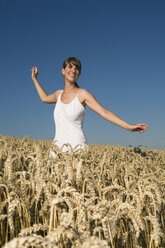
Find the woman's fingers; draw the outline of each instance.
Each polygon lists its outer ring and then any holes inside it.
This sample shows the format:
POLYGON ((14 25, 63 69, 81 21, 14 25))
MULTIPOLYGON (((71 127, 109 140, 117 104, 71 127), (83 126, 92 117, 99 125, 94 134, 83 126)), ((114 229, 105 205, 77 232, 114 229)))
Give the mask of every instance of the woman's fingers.
POLYGON ((144 123, 137 123, 139 124, 132 125, 132 131, 138 131, 140 133, 144 133, 142 132, 147 131, 148 127, 148 125, 144 123))
POLYGON ((141 133, 143 133, 145 131, 146 132, 148 128, 148 125, 144 123, 139 123, 141 124, 137 124, 138 128, 137 130, 141 133))
POLYGON ((38 68, 36 67, 34 67, 30 70, 33 72, 38 72, 38 68))
POLYGON ((141 126, 143 130, 147 131, 148 127, 148 125, 144 123, 142 123, 141 126))
POLYGON ((37 75, 38 73, 38 68, 36 67, 34 67, 31 69, 32 75, 37 75))

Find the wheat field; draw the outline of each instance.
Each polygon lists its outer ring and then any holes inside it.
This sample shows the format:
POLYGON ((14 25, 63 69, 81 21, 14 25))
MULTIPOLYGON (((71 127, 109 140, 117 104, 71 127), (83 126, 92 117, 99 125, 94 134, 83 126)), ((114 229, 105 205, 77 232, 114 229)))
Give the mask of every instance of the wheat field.
POLYGON ((165 247, 165 151, 152 150, 136 148, 128 148, 117 146, 89 145, 89 151, 79 151, 68 153, 62 153, 57 147, 53 146, 51 141, 32 140, 28 137, 20 138, 4 136, 0 135, 0 246, 5 248, 38 247, 65 248, 90 248, 106 248, 110 247, 115 248, 148 248, 165 247), (50 158, 50 151, 55 151, 57 155, 55 159, 50 158))

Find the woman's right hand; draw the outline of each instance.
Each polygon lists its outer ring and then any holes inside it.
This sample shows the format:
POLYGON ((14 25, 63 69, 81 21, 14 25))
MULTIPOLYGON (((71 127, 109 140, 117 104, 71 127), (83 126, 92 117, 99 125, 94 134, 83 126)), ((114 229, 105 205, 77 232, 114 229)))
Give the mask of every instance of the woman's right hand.
POLYGON ((33 67, 31 70, 32 74, 32 79, 36 79, 38 74, 38 68, 37 67, 33 67))

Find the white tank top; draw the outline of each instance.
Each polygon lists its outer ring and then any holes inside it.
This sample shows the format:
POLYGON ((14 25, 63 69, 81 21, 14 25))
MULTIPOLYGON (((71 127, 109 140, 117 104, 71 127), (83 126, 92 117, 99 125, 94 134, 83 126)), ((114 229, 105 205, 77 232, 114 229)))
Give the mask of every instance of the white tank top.
POLYGON ((62 152, 71 151, 70 147, 66 144, 70 144, 74 151, 78 149, 88 150, 87 145, 86 139, 83 130, 83 123, 85 112, 85 108, 80 102, 78 98, 79 91, 75 97, 70 103, 66 104, 62 103, 61 99, 62 91, 58 97, 56 105, 54 111, 54 118, 56 130, 55 134, 54 143, 61 149, 62 147, 62 152))

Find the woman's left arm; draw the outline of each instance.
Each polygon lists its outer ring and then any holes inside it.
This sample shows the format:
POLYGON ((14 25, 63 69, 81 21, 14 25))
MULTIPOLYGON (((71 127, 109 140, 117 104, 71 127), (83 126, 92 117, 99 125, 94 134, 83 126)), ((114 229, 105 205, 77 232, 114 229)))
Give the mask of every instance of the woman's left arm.
POLYGON ((142 133, 145 131, 147 131, 148 125, 144 123, 140 123, 136 124, 133 125, 126 122, 117 116, 117 115, 110 111, 104 108, 95 98, 91 93, 86 90, 83 90, 81 94, 81 99, 83 99, 83 102, 90 108, 105 119, 125 129, 129 131, 137 131, 141 133, 142 133))

